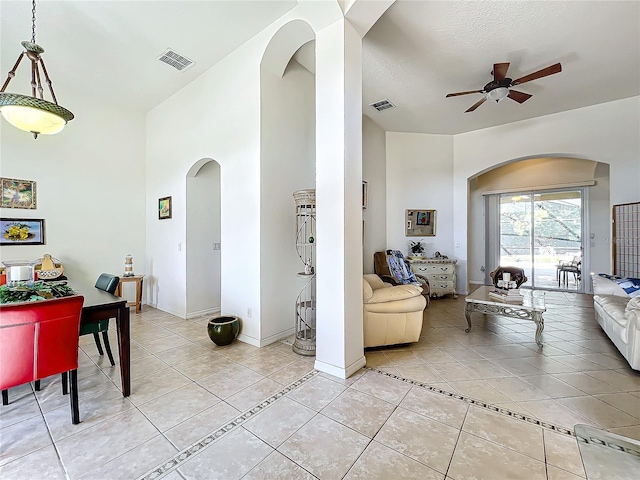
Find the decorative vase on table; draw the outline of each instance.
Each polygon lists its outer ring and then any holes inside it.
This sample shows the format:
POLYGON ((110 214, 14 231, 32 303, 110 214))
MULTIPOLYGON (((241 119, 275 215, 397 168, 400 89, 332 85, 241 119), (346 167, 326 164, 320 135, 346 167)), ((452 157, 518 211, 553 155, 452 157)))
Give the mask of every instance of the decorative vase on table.
POLYGON ((210 338, 217 346, 223 346, 231 344, 238 336, 240 329, 240 321, 239 317, 233 316, 221 316, 209 320, 207 327, 207 331, 210 338))

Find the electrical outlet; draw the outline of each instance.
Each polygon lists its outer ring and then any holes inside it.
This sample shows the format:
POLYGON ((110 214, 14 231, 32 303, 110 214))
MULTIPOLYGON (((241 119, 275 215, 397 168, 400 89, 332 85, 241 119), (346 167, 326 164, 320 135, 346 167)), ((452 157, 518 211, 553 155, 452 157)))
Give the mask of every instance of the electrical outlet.
POLYGON ((218 242, 214 242, 213 245, 213 250, 221 250, 221 244, 218 242))
POLYGON ((250 318, 252 317, 252 308, 247 308, 247 317, 250 318))
POLYGON ((181 251, 182 250, 182 246, 181 242, 179 243, 178 244, 178 251, 181 251))

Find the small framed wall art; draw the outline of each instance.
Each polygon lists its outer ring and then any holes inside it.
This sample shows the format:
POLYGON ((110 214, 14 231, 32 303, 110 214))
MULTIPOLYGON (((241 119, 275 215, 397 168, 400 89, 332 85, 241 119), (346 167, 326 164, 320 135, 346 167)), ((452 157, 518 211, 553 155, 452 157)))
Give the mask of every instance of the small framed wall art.
POLYGON ((36 209, 36 181, 14 179, 10 178, 0 178, 1 194, 1 207, 6 208, 36 209))
POLYGON ((0 245, 40 245, 45 244, 45 240, 44 219, 28 219, 6 218, 0 218, 0 230, 1 234, 0 241, 0 245))
POLYGON ((406 210, 406 216, 405 220, 406 224, 406 236, 435 236, 436 210, 406 210))
POLYGON ((158 206, 158 211, 159 219, 168 219, 172 218, 172 209, 171 196, 167 196, 169 197, 164 197, 159 199, 158 206))

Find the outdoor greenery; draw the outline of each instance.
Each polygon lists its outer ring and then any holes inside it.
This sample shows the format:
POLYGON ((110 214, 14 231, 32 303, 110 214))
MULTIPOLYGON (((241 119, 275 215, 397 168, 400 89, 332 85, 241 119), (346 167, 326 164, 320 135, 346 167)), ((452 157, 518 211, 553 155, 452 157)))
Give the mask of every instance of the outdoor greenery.
MULTIPOLYGON (((537 255, 547 255, 553 257, 571 252, 579 251, 581 243, 581 217, 579 201, 557 200, 534 201, 533 219, 535 230, 534 245, 537 249, 537 255)), ((531 233, 531 204, 528 200, 523 202, 503 202, 501 206, 501 247, 503 254, 512 255, 523 254, 527 255, 530 249, 531 233)))
POLYGON ((4 285, 0 286, 0 304, 24 302, 30 302, 71 296, 77 293, 64 282, 48 282, 38 281, 36 282, 18 282, 18 284, 10 286, 4 285))

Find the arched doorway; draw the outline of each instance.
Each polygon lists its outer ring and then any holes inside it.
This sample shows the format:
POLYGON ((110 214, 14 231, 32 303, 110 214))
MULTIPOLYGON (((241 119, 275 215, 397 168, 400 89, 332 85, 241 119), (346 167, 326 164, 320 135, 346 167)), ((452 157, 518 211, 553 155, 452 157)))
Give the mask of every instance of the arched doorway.
POLYGON ((315 34, 310 25, 301 20, 294 20, 282 26, 274 35, 266 49, 261 63, 260 80, 261 105, 260 172, 260 294, 261 300, 260 323, 260 344, 265 345, 292 335, 295 323, 294 307, 296 298, 304 284, 297 274, 304 269, 296 252, 294 191, 315 188, 315 34))
POLYGON ((219 163, 211 159, 201 159, 193 165, 187 174, 186 183, 186 319, 202 315, 219 313, 221 309, 221 186, 221 171, 219 163))
POLYGON ((576 291, 589 291, 589 282, 580 282, 579 274, 558 278, 558 266, 561 261, 569 262, 576 257, 581 257, 580 273, 598 270, 606 271, 609 260, 609 245, 605 242, 609 234, 609 164, 591 160, 555 155, 516 159, 490 168, 469 179, 468 254, 470 283, 485 284, 491 280, 487 276, 498 264, 518 262, 530 280, 525 286, 537 288, 576 291))

